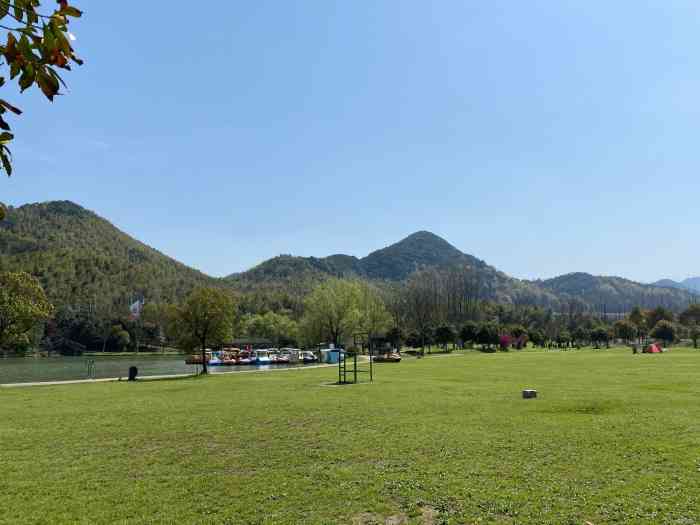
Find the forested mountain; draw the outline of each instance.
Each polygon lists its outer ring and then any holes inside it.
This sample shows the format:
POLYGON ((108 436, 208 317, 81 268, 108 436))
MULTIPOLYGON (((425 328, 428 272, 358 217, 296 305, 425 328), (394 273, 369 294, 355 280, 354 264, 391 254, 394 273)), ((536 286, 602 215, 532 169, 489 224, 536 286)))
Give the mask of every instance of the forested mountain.
POLYGON ((480 299, 513 304, 527 304, 550 307, 556 310, 568 310, 574 302, 578 308, 587 308, 595 311, 624 312, 637 305, 650 308, 660 305, 676 310, 683 309, 696 299, 687 291, 642 284, 618 277, 595 276, 584 273, 572 273, 548 280, 526 281, 512 278, 473 256, 462 252, 443 239, 429 232, 422 231, 413 234, 393 245, 376 251, 363 258, 346 255, 335 255, 325 258, 281 256, 269 260, 246 272, 229 276, 226 280, 234 285, 250 289, 273 286, 284 287, 292 283, 306 283, 303 289, 330 276, 345 277, 351 276, 380 281, 404 281, 416 270, 427 269, 445 270, 459 268, 475 286, 480 299))
POLYGON ((145 296, 151 299, 176 300, 183 297, 196 286, 216 284, 220 281, 213 279, 166 256, 127 235, 94 213, 68 201, 57 201, 11 208, 5 221, 0 221, 0 270, 24 270, 38 277, 49 298, 55 305, 106 311, 125 308, 132 301, 145 296))
POLYGON ((661 305, 680 311, 696 299, 689 291, 642 284, 616 277, 598 277, 583 273, 574 273, 543 281, 525 281, 512 278, 473 256, 464 253, 443 239, 429 232, 417 232, 398 242, 361 258, 340 254, 320 258, 283 255, 268 260, 250 270, 221 279, 212 278, 172 259, 125 234, 101 217, 71 202, 62 201, 27 205, 10 209, 7 220, 0 222, 0 270, 24 270, 38 277, 52 302, 57 305, 91 308, 108 313, 109 309, 122 308, 142 296, 151 301, 177 301, 199 285, 226 286, 248 294, 243 298, 249 311, 283 308, 299 312, 305 295, 318 283, 330 277, 354 277, 387 283, 403 282, 418 270, 453 272, 478 299, 513 304, 530 304, 561 310, 569 309, 572 303, 594 310, 625 311, 636 305, 651 307, 661 305))
POLYGON ((564 301, 575 298, 599 310, 605 309, 609 312, 627 312, 635 306, 650 308, 661 306, 675 310, 682 310, 697 299, 688 291, 639 283, 618 277, 596 276, 580 272, 563 275, 555 278, 542 281, 536 281, 541 287, 554 293, 564 301))
POLYGON ((662 279, 652 284, 655 286, 669 288, 673 288, 677 289, 686 290, 693 292, 700 293, 700 277, 691 277, 679 282, 669 279, 662 279))

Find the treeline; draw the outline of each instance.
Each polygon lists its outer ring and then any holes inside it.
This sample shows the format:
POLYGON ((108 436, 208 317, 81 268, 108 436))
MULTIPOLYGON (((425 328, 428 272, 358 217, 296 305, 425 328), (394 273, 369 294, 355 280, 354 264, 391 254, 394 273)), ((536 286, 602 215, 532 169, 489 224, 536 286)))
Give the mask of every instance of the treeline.
MULTIPOLYGON (((5 319, 17 317, 16 305, 25 305, 23 330, 0 341, 3 352, 37 349, 67 354, 88 351, 113 352, 174 349, 191 351, 202 344, 181 328, 189 322, 183 315, 200 290, 209 290, 207 297, 226 297, 226 330, 208 338, 208 345, 226 344, 235 338, 265 339, 275 346, 315 347, 321 343, 347 347, 375 345, 408 346, 424 349, 438 344, 445 349, 459 345, 477 345, 482 349, 522 347, 528 343, 541 346, 599 346, 617 340, 629 342, 650 337, 670 343, 683 339, 699 340, 700 305, 694 304, 678 315, 661 305, 651 309, 633 308, 629 314, 614 319, 592 310, 583 302, 572 300, 564 311, 526 304, 500 304, 484 298, 484 283, 470 272, 453 268, 444 270, 423 270, 414 272, 407 281, 399 283, 372 283, 364 280, 329 278, 294 296, 283 291, 246 293, 215 286, 197 287, 181 301, 146 300, 143 309, 130 311, 127 301, 108 310, 51 305, 38 280, 24 273, 0 272, 4 279, 22 281, 23 285, 3 287, 4 306, 0 305, 0 330, 5 319), (31 307, 41 296, 49 307, 31 307)), ((196 311, 207 311, 205 304, 196 311)))

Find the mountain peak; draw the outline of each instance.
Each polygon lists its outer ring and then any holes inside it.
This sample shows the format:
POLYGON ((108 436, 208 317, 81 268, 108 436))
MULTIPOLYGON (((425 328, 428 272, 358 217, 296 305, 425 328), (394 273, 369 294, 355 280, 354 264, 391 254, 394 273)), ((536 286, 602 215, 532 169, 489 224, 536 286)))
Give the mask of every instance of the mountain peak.
POLYGON ((450 246, 455 249, 448 241, 436 234, 432 232, 425 230, 420 230, 409 235, 395 244, 399 244, 407 242, 433 243, 437 243, 450 246))
POLYGON ((374 279, 403 280, 416 270, 427 267, 442 267, 461 263, 466 264, 484 264, 477 259, 463 253, 440 236, 428 231, 418 231, 387 247, 371 253, 360 261, 365 274, 374 279))
POLYGON ((19 210, 32 210, 57 215, 81 216, 88 215, 94 215, 94 213, 72 201, 66 200, 57 200, 55 201, 51 201, 26 204, 20 207, 19 210))

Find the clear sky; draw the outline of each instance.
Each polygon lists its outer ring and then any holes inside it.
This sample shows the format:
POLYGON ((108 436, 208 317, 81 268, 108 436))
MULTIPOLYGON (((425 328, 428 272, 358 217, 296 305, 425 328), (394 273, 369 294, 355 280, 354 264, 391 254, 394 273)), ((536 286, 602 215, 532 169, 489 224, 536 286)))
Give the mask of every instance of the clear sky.
POLYGON ((362 256, 418 230, 430 230, 511 275, 524 278, 547 277, 574 271, 619 275, 643 281, 700 274, 698 241, 700 182, 700 5, 696 0, 614 1, 424 1, 400 0, 210 2, 185 9, 172 2, 77 2, 86 16, 72 27, 86 65, 66 75, 71 91, 52 105, 35 94, 4 94, 26 111, 12 122, 16 135, 14 177, 0 181, 0 199, 13 205, 65 198, 92 209, 142 241, 213 276, 239 271, 280 253, 321 256, 341 252, 362 256))

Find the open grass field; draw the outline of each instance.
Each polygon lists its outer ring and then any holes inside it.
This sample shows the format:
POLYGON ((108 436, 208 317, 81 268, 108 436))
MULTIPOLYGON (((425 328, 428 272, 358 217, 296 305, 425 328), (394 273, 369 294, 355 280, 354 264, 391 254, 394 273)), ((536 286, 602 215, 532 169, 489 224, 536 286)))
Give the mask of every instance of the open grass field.
POLYGON ((112 383, 0 390, 0 523, 446 523, 553 524, 616 523, 689 525, 700 522, 700 351, 677 349, 662 355, 633 355, 625 349, 556 352, 530 351, 488 355, 473 352, 379 365, 375 384, 337 387, 323 386, 337 378, 333 368, 136 383, 112 383), (538 400, 522 400, 519 392, 526 387, 539 389, 538 400))

